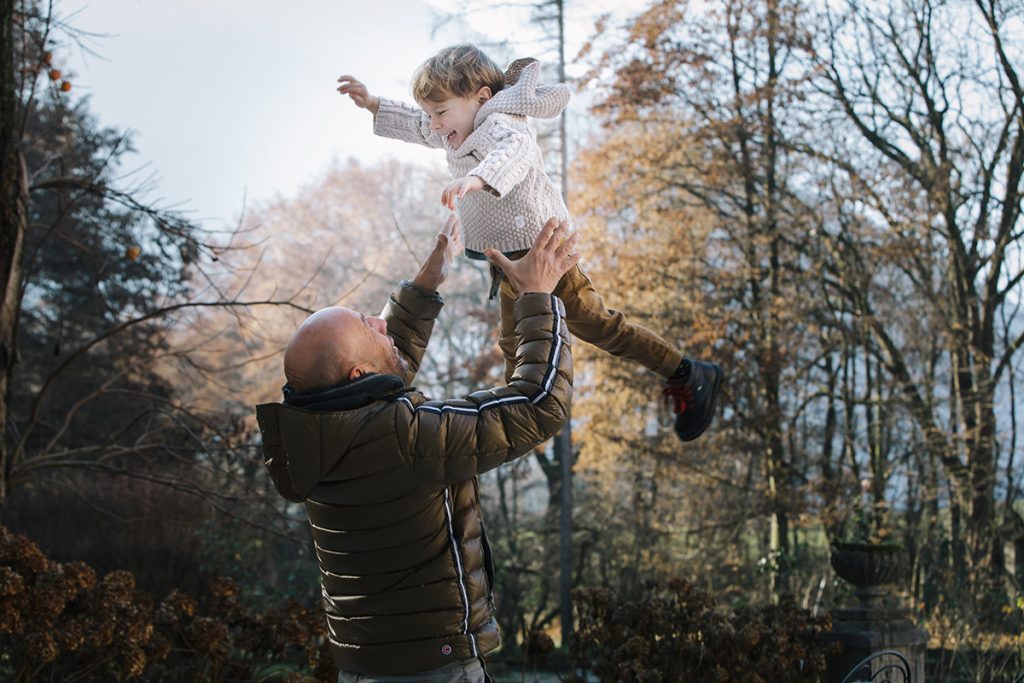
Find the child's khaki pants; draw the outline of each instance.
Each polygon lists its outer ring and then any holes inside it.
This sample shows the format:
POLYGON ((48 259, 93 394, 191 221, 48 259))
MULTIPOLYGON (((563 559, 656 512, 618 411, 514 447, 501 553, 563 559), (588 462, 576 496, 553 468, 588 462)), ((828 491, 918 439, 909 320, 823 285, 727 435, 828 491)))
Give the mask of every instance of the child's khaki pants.
MULTIPOLYGON (((621 312, 607 309, 589 279, 577 265, 559 280, 553 293, 563 301, 568 329, 575 336, 604 350, 612 355, 636 362, 666 378, 671 376, 683 360, 682 354, 668 341, 639 325, 628 322, 621 312)), ((514 365, 516 346, 514 331, 513 305, 519 294, 505 276, 500 276, 499 294, 501 317, 500 347, 504 355, 506 364, 506 381, 510 380, 514 365)))

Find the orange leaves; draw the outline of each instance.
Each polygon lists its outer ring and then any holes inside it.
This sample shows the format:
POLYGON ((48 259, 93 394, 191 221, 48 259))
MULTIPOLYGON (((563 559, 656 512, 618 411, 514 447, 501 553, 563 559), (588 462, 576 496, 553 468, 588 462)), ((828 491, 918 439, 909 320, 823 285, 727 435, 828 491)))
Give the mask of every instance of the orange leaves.
POLYGON ((141 248, 136 245, 131 245, 126 248, 125 253, 125 257, 129 260, 134 261, 138 259, 141 254, 141 248))
POLYGON ((29 78, 33 79, 37 78, 40 74, 44 74, 50 83, 55 87, 57 92, 62 93, 66 93, 70 92, 72 88, 72 84, 61 69, 57 68, 53 65, 54 61, 54 54, 52 50, 44 49, 39 53, 38 61, 31 62, 24 65, 20 69, 22 74, 29 78))
POLYGON ((195 615, 197 611, 197 606, 195 601, 189 596, 177 590, 174 590, 167 595, 158 608, 155 617, 155 621, 160 624, 170 624, 195 615))
POLYGON ((95 572, 81 561, 62 564, 51 561, 31 541, 0 526, 0 647, 11 657, 5 661, 35 672, 41 680, 68 680, 83 672, 92 672, 92 678, 123 680, 141 675, 151 666, 165 660, 173 650, 178 656, 168 666, 175 680, 207 680, 211 663, 230 669, 232 680, 254 680, 259 677, 253 667, 264 661, 288 662, 308 666, 320 680, 335 680, 326 644, 326 623, 318 604, 309 609, 291 600, 277 610, 255 614, 240 602, 236 585, 228 578, 213 581, 211 616, 199 616, 195 599, 174 590, 155 608, 151 598, 137 590, 133 574, 115 570, 97 581, 95 572))

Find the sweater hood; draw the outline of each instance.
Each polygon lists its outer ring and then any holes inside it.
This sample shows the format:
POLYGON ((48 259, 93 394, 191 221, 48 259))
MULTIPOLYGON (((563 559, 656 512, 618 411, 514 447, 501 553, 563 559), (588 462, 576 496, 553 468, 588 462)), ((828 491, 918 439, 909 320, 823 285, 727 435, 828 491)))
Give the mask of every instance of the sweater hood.
POLYGON ((499 113, 521 115, 536 118, 554 118, 560 115, 570 99, 570 88, 564 84, 539 85, 541 66, 538 60, 530 58, 515 60, 505 73, 506 86, 487 101, 477 113, 474 122, 474 127, 478 127, 490 114, 499 113))
POLYGON ((295 392, 288 384, 283 388, 284 402, 257 405, 257 419, 262 437, 265 464, 279 493, 288 500, 299 503, 305 500, 323 477, 320 464, 328 460, 323 449, 327 447, 336 452, 344 452, 358 431, 346 428, 346 423, 350 421, 346 413, 366 406, 376 401, 389 399, 402 393, 405 389, 403 380, 395 375, 369 374, 352 381, 347 381, 323 390, 303 393, 295 392))

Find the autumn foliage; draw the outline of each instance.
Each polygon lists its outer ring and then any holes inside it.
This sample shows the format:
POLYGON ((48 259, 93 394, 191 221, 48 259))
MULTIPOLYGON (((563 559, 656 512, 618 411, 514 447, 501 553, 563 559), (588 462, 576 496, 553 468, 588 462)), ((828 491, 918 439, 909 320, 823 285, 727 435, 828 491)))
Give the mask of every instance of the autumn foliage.
POLYGON ((241 602, 235 582, 221 577, 211 582, 204 610, 195 598, 174 590, 159 602, 137 588, 132 573, 116 570, 101 578, 84 562, 58 563, 47 558, 33 542, 0 526, 0 678, 18 681, 125 679, 164 681, 284 680, 291 681, 335 681, 337 676, 327 648, 326 622, 318 605, 310 609, 292 600, 264 613, 257 613, 241 602))
POLYGON ((776 605, 739 608, 728 612, 721 610, 710 595, 678 577, 663 585, 649 583, 647 592, 638 600, 622 600, 609 590, 600 588, 576 590, 574 597, 579 627, 572 652, 577 665, 598 674, 600 680, 629 682, 680 681, 727 683, 812 683, 824 672, 830 647, 817 640, 820 633, 830 629, 830 616, 814 616, 788 600, 776 605))

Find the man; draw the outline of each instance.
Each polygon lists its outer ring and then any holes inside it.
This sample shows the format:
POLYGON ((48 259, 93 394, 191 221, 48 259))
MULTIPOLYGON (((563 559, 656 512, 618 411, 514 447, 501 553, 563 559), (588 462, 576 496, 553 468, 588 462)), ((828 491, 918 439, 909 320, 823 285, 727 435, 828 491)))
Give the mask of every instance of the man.
POLYGON ((481 657, 499 644, 492 602, 493 565, 480 511, 477 475, 526 453, 555 434, 566 420, 571 396, 572 364, 562 302, 550 293, 563 274, 577 263, 576 234, 568 237, 567 225, 549 220, 526 256, 513 263, 495 251, 487 254, 522 295, 515 301, 516 367, 507 386, 472 393, 463 399, 432 401, 410 388, 443 302, 436 292, 461 246, 458 223, 453 217, 446 223, 433 250, 412 282, 402 282, 378 319, 336 306, 316 312, 301 325, 285 350, 285 403, 256 406, 266 461, 278 491, 287 499, 305 503, 318 557, 332 652, 343 681, 485 681, 481 657))

